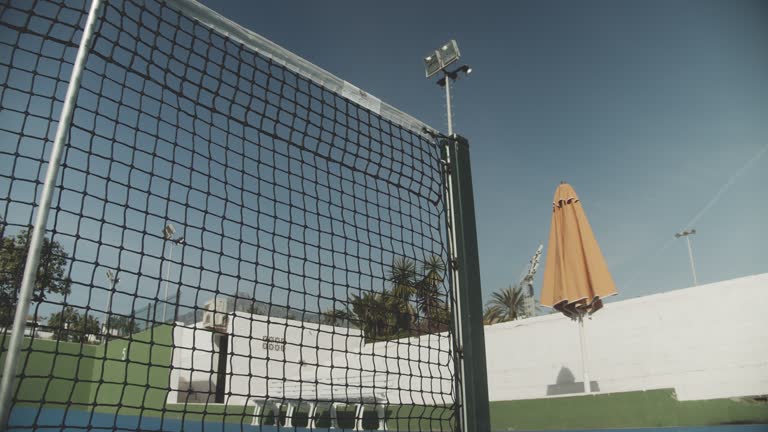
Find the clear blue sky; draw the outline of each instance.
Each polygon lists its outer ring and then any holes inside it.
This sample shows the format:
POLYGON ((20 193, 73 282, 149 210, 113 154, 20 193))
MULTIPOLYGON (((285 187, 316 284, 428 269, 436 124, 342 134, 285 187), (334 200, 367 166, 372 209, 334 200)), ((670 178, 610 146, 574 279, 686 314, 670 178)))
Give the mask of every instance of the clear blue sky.
MULTIPOLYGON (((578 191, 617 284, 621 299, 687 287, 692 281, 685 242, 672 238, 676 231, 696 227, 693 248, 701 284, 768 271, 768 61, 768 3, 755 1, 649 1, 456 3, 290 2, 257 4, 243 1, 205 2, 215 10, 433 126, 446 130, 443 90, 423 77, 423 57, 449 39, 456 39, 474 74, 454 86, 455 130, 471 140, 483 296, 518 281, 536 247, 549 237, 552 195, 560 179, 570 182, 578 191)), ((221 139, 166 125, 154 131, 152 115, 137 120, 136 107, 151 113, 159 104, 121 87, 129 53, 112 51, 116 30, 105 28, 88 63, 61 178, 66 186, 55 198, 49 226, 75 261, 70 270, 75 284, 67 304, 105 308, 107 300, 105 269, 122 271, 116 309, 124 311, 155 303, 164 296, 165 278, 179 285, 186 303, 206 301, 214 292, 256 291, 257 280, 274 288, 257 292, 309 310, 330 308, 311 293, 321 289, 307 277, 299 284, 317 305, 305 305, 291 297, 290 280, 275 280, 278 264, 264 265, 277 257, 281 265, 302 255, 279 239, 278 219, 241 222, 233 211, 224 219, 221 164, 200 168, 192 155, 222 157, 221 139), (174 221, 188 244, 174 255, 169 275, 161 229, 167 221, 174 221), (274 254, 254 266, 258 243, 272 244, 274 254), (109 101, 120 94, 121 108, 109 101), (222 249, 242 255, 222 257, 222 249)), ((58 112, 65 85, 42 76, 68 76, 52 59, 36 62, 42 39, 29 34, 17 41, 13 30, 0 33, 1 64, 14 63, 0 105, 0 189, 10 200, 0 201, 0 214, 16 230, 31 223, 34 180, 42 180, 40 158, 54 134, 49 113, 58 112), (31 74, 23 70, 35 70, 38 76, 30 99, 31 74)), ((206 99, 186 97, 179 106, 165 103, 162 116, 187 125, 190 117, 180 111, 206 113, 206 99)), ((269 166, 229 180, 271 183, 269 166)), ((125 86, 143 86, 148 96, 162 93, 155 81, 130 79, 125 86)), ((41 55, 59 59, 64 45, 48 40, 41 55)), ((376 283, 382 284, 389 256, 377 258, 376 283)), ((228 144, 237 146, 244 133, 234 126, 229 127, 228 144)), ((111 4, 108 21, 122 21, 123 14, 111 4)), ((57 17, 76 26, 79 15, 71 12, 57 17)), ((340 287, 333 275, 320 277, 335 290, 340 287)), ((7 19, 23 26, 24 16, 18 12, 7 19)), ((65 39, 77 37, 64 26, 58 30, 65 39)), ((151 70, 162 75, 161 54, 151 70)), ((264 208, 277 208, 269 194, 264 208)), ((233 168, 243 161, 228 156, 233 168)), ((374 282, 353 282, 363 289, 374 282)), ((168 48, 157 43, 159 55, 168 48)), ((321 254, 321 264, 333 255, 321 254)))
POLYGON ((474 67, 473 76, 455 85, 455 131, 471 139, 483 289, 484 295, 516 281, 538 244, 547 240, 553 191, 560 180, 568 180, 578 191, 620 291, 619 299, 691 286, 691 276, 685 244, 671 236, 692 221, 698 232, 692 243, 701 284, 768 271, 768 155, 760 152, 768 146, 768 3, 757 1, 664 1, 370 2, 348 1, 320 2, 205 2, 208 6, 393 105, 438 128, 445 130, 444 102, 440 88, 423 78, 422 58, 449 38, 458 40, 465 61, 474 67))

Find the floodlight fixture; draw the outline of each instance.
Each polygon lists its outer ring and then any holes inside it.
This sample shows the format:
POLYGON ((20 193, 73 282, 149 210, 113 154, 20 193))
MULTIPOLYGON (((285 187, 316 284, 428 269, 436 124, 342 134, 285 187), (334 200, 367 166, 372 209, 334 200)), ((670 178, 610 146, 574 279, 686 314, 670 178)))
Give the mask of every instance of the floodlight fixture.
POLYGON ((441 60, 440 53, 437 49, 431 54, 424 58, 426 77, 429 78, 441 70, 443 66, 441 60))
POLYGON ((451 40, 445 44, 441 47, 439 51, 441 56, 441 61, 443 69, 444 68, 458 60, 460 56, 460 52, 456 40, 451 40))
POLYGON ((106 275, 108 279, 112 284, 113 286, 112 288, 114 289, 114 285, 115 285, 120 282, 120 280, 116 273, 111 270, 106 270, 106 275))
POLYGON ((445 89, 448 130, 448 136, 453 135, 453 128, 450 87, 451 81, 455 81, 459 78, 459 74, 469 75, 472 71, 471 67, 467 65, 461 66, 451 71, 445 70, 448 66, 458 61, 460 57, 460 53, 457 42, 452 39, 424 58, 425 70, 426 77, 429 78, 442 71, 444 75, 436 83, 445 89))
POLYGON ((175 234, 175 229, 172 224, 166 224, 163 230, 163 235, 166 240, 168 240, 172 239, 174 234, 175 234))

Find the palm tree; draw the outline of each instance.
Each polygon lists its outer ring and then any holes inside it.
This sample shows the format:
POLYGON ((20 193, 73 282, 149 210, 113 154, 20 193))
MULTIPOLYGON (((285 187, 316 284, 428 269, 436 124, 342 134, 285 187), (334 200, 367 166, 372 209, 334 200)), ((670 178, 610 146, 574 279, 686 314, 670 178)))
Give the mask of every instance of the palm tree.
POLYGON ((440 297, 440 286, 444 279, 445 265, 442 259, 437 256, 433 255, 422 262, 422 269, 423 279, 417 283, 416 292, 416 299, 419 311, 427 322, 425 327, 427 332, 431 332, 439 323, 437 321, 444 317, 447 307, 440 297))
POLYGON ((490 325, 495 324, 501 322, 501 317, 499 309, 486 305, 484 309, 483 318, 483 325, 490 325))
MULTIPOLYGON (((443 331, 448 328, 450 316, 447 306, 440 296, 440 287, 444 280, 445 264, 438 256, 432 256, 424 260, 419 269, 414 260, 404 257, 395 258, 386 279, 391 283, 391 289, 385 289, 381 292, 366 292, 360 296, 351 295, 349 299, 349 319, 363 331, 368 342, 411 336, 425 332, 443 331), (415 318, 421 314, 421 319, 418 323, 415 318)), ((332 320, 330 314, 336 314, 338 311, 327 311, 323 319, 332 320)))
POLYGON ((382 340, 391 333, 395 323, 395 317, 391 312, 388 301, 393 296, 372 292, 366 292, 361 296, 351 295, 350 300, 352 314, 354 323, 362 330, 367 340, 370 341, 382 340))
POLYGON ((321 313, 320 322, 322 324, 334 326, 341 326, 345 325, 350 322, 353 318, 352 314, 345 310, 334 309, 330 309, 321 313))
POLYGON ((389 281, 393 283, 393 294, 398 297, 406 301, 410 301, 411 296, 415 293, 415 289, 417 277, 416 264, 414 261, 408 258, 403 257, 394 259, 392 267, 388 276, 389 281))
POLYGON ((519 319, 525 316, 526 312, 525 307, 525 295, 521 286, 510 286, 492 294, 490 300, 486 306, 486 310, 484 314, 484 321, 491 321, 490 323, 504 322, 519 319))
POLYGON ((413 325, 414 319, 417 314, 416 310, 411 303, 411 299, 417 292, 418 279, 416 262, 406 257, 402 257, 394 259, 392 267, 388 276, 388 280, 392 283, 392 288, 391 292, 385 290, 380 299, 382 308, 388 312, 393 320, 392 327, 386 334, 387 336, 396 335, 409 335, 413 325))

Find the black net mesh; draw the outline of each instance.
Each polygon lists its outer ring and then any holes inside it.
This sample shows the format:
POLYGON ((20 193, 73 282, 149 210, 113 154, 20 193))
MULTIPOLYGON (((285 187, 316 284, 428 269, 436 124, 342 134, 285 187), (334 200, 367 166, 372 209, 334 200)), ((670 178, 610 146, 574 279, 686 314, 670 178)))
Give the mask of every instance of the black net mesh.
MULTIPOLYGON (((327 428, 335 426, 397 430, 451 430, 456 427, 453 337, 449 329, 452 304, 447 267, 446 207, 440 145, 394 123, 158 1, 113 1, 103 7, 87 62, 53 202, 14 395, 10 427, 19 430, 258 430, 275 426, 327 428)), ((21 281, 29 230, 88 5, 82 1, 41 1, 4 1, 0 6, 0 203, 1 226, 0 297, 3 356, 21 281)))

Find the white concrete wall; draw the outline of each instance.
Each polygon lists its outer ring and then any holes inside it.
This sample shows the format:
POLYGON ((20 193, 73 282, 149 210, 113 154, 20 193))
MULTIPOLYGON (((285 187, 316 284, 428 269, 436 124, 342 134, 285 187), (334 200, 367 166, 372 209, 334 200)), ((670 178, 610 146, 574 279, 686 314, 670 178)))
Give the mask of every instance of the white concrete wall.
MULTIPOLYGON (((586 321, 586 351, 590 380, 597 383, 600 392, 618 392, 660 388, 674 388, 680 401, 768 394, 768 273, 638 298, 609 303, 590 320, 586 321)), ((558 314, 485 327, 490 399, 495 401, 537 398, 573 390, 579 384, 558 383, 558 375, 571 373, 577 382, 583 382, 579 345, 578 324, 558 314)))
MULTIPOLYGON (((248 398, 281 397, 285 394, 294 392, 298 384, 283 379, 314 381, 319 367, 331 364, 333 358, 345 352, 359 352, 363 346, 363 338, 359 330, 249 314, 241 311, 229 315, 227 330, 229 337, 229 352, 226 388, 227 403, 244 404, 248 398)), ((172 362, 174 368, 171 373, 171 391, 168 397, 169 402, 177 402, 185 381, 195 383, 199 386, 210 381, 210 393, 215 391, 216 376, 215 371, 218 365, 218 348, 214 349, 213 338, 214 333, 198 324, 192 327, 177 326, 174 330, 174 348, 172 362)))
MULTIPOLYGON (((230 316, 226 332, 230 335, 227 383, 226 382, 227 404, 245 404, 249 399, 277 398, 313 400, 364 401, 395 404, 450 404, 453 400, 453 369, 448 334, 433 335, 365 345, 361 331, 357 330, 236 312, 230 316)), ((212 342, 214 333, 199 324, 193 327, 177 326, 174 331, 174 349, 172 362, 171 385, 168 402, 180 402, 179 393, 184 391, 184 382, 195 383, 198 392, 210 391, 209 402, 213 402, 218 361, 217 349, 212 342)), ((194 402, 201 402, 199 393, 194 402)))
POLYGON ((341 384, 348 383, 348 388, 343 389, 346 399, 365 399, 375 395, 377 401, 392 404, 442 405, 453 403, 454 398, 454 387, 453 359, 449 350, 450 340, 447 333, 443 333, 414 338, 402 339, 365 345, 360 353, 353 353, 333 358, 333 368, 320 368, 316 374, 321 381, 341 384))
MULTIPOLYGON (((768 273, 697 287, 610 303, 586 323, 586 353, 590 377, 601 393, 674 388, 680 401, 768 394, 768 273)), ((226 390, 232 393, 228 403, 245 403, 247 398, 273 397, 350 400, 374 397, 392 403, 447 404, 453 401, 453 365, 449 349, 450 339, 444 334, 365 345, 360 331, 276 318, 270 318, 237 312, 229 323, 231 367, 226 390), (285 339, 284 350, 264 349, 264 336, 285 339), (284 383, 283 376, 302 382, 284 383)), ((553 397, 582 391, 582 367, 577 323, 557 314, 485 327, 490 397, 492 401, 553 397)), ((209 333, 200 329, 176 328, 173 366, 197 369, 189 378, 201 380, 215 362, 209 333)), ((176 390, 181 371, 173 370, 170 385, 176 390)), ((169 401, 176 402, 175 392, 170 393, 169 401)))
POLYGON ((290 398, 295 389, 304 390, 304 398, 311 398, 306 389, 301 389, 296 381, 306 382, 305 387, 316 379, 315 369, 323 365, 330 365, 334 357, 346 352, 359 352, 363 345, 362 333, 358 330, 257 315, 237 312, 230 323, 231 345, 230 372, 227 390, 233 395, 228 399, 229 403, 238 404, 245 403, 248 398, 281 397, 285 395, 290 398), (284 382, 282 378, 289 378, 293 381, 284 382))
POLYGON ((218 359, 217 354, 214 349, 214 332, 203 328, 199 324, 192 327, 186 327, 178 326, 174 328, 174 348, 172 358, 172 368, 170 378, 170 391, 167 400, 170 403, 185 402, 179 399, 179 391, 186 392, 192 385, 192 390, 199 394, 188 401, 191 402, 197 397, 203 397, 207 400, 195 400, 193 402, 214 402, 213 392, 215 394, 216 378, 215 371, 218 359))

